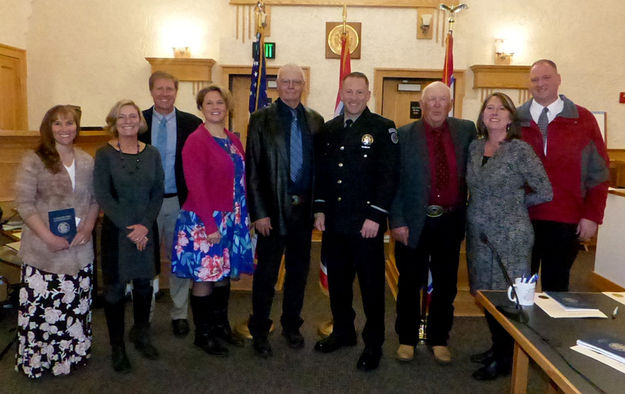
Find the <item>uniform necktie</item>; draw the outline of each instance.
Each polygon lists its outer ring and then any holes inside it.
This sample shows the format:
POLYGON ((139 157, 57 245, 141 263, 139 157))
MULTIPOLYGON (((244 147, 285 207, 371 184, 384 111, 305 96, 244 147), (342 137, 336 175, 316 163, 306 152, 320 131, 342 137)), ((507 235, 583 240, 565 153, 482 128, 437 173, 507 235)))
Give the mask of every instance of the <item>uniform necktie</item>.
POLYGON ((298 124, 297 111, 291 110, 293 116, 290 129, 290 177, 291 181, 296 182, 302 176, 303 159, 302 138, 301 131, 298 124))
POLYGON ((348 118, 345 122, 345 127, 346 129, 351 127, 352 123, 353 125, 353 120, 349 119, 348 118))
POLYGON ((544 107, 540 115, 537 123, 542 135, 544 147, 546 152, 547 138, 547 131, 549 122, 548 117, 548 108, 544 107))
POLYGON ((157 135, 156 146, 159 150, 161 156, 161 160, 164 166, 165 164, 167 144, 167 118, 163 116, 160 121, 157 135))

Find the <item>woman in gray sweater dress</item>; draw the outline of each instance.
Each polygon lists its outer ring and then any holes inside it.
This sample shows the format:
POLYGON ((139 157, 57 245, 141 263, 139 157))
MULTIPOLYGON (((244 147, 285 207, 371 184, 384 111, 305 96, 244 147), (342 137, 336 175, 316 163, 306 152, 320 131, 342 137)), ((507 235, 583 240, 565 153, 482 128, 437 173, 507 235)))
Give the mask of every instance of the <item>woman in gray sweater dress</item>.
MULTIPOLYGON (((521 133, 514 104, 508 96, 502 93, 493 93, 483 103, 477 123, 480 139, 473 141, 470 146, 466 177, 470 195, 467 213, 467 259, 471 292, 484 289, 491 290, 503 290, 508 286, 491 250, 481 239, 485 235, 500 255, 511 279, 530 273, 531 252, 534 240, 533 230, 526 207, 551 200, 553 191, 541 162, 529 145, 520 140, 521 133)), ((511 368, 513 344, 512 339, 499 325, 491 315, 485 311, 494 346, 486 352, 472 356, 472 361, 485 364, 472 375, 479 380, 488 380, 508 373, 511 368)))
POLYGON ((94 171, 95 196, 104 214, 101 242, 102 269, 105 287, 105 312, 112 349, 112 367, 119 372, 127 372, 131 369, 124 347, 124 294, 127 281, 133 280, 133 312, 135 325, 131 339, 137 350, 147 359, 158 359, 158 352, 151 342, 149 334, 149 317, 152 293, 151 281, 155 274, 154 254, 157 238, 153 231, 155 222, 162 203, 164 190, 164 176, 159 152, 156 148, 138 141, 138 133, 146 130, 146 123, 137 105, 129 100, 122 100, 115 104, 106 118, 107 126, 114 138, 96 152, 94 171))

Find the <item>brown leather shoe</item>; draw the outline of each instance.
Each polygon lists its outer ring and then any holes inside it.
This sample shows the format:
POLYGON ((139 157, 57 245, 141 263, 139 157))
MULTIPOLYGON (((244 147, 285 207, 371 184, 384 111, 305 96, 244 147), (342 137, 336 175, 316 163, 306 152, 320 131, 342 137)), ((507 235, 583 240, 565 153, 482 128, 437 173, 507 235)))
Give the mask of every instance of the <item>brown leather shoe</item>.
POLYGON ((432 350, 435 359, 438 364, 443 365, 448 365, 452 362, 451 354, 448 347, 446 346, 432 346, 431 350, 432 350))
POLYGON ((400 344, 397 350, 396 355, 396 359, 399 361, 404 362, 408 362, 413 360, 414 358, 414 353, 415 349, 414 346, 408 345, 400 344))

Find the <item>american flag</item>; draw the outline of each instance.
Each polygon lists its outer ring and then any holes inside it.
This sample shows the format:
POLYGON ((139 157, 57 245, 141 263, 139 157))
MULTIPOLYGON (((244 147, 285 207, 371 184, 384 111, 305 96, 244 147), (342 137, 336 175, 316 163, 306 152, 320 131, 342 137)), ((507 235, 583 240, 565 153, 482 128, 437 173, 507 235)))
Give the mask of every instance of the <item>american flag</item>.
POLYGON ((252 113, 261 108, 265 107, 270 104, 267 95, 267 90, 266 65, 264 51, 264 38, 262 32, 257 32, 256 37, 257 39, 253 55, 254 59, 252 70, 251 79, 249 105, 249 112, 252 113))

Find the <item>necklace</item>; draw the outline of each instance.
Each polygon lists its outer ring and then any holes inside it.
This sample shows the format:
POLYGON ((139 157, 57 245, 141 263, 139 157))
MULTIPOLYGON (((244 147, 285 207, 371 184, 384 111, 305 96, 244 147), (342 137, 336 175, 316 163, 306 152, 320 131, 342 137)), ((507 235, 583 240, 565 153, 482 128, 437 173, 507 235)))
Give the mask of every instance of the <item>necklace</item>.
MULTIPOLYGON (((126 169, 126 163, 119 140, 118 139, 117 146, 119 150, 120 156, 120 157, 122 165, 122 168, 126 169)), ((135 165, 135 171, 138 171, 139 167, 140 159, 138 156, 140 148, 139 142, 137 140, 136 152, 137 158, 136 156, 135 165)))

